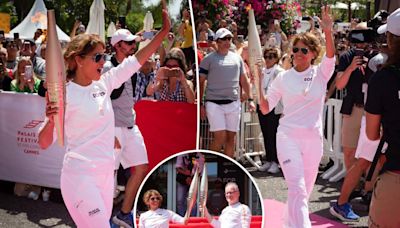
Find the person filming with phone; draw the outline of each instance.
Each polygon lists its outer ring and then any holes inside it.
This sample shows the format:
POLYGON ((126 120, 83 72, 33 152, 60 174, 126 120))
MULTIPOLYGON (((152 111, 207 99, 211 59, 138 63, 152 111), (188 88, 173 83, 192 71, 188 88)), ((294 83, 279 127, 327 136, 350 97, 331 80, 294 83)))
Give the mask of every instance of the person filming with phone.
POLYGON ((195 93, 194 95, 193 85, 186 77, 186 63, 185 56, 182 50, 178 48, 173 48, 166 56, 164 62, 156 74, 155 80, 147 86, 146 92, 151 97, 155 92, 159 92, 159 100, 163 101, 186 102, 190 103, 194 103, 195 99, 195 93))
POLYGON ((46 75, 46 62, 43 58, 39 57, 36 53, 36 44, 31 40, 25 40, 22 45, 20 52, 20 59, 22 56, 26 56, 30 57, 32 63, 32 67, 34 72, 37 76, 37 77, 41 79, 45 79, 46 75))
POLYGON ((40 79, 38 79, 33 71, 33 64, 29 57, 25 56, 21 56, 17 64, 15 73, 14 74, 14 78, 11 83, 11 91, 19 92, 36 93, 38 92, 38 90, 40 83, 40 79))

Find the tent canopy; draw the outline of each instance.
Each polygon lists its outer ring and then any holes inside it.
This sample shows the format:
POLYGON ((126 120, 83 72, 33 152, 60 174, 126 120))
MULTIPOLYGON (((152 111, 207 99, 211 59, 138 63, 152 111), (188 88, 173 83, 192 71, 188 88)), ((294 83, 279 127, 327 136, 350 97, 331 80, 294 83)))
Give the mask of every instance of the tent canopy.
MULTIPOLYGON (((47 29, 47 9, 43 1, 44 0, 36 0, 28 14, 21 23, 14 28, 9 32, 9 36, 12 37, 14 33, 19 33, 20 39, 32 39, 36 30, 39 29, 47 29)), ((56 26, 58 38, 62 41, 70 41, 70 37, 66 34, 57 26, 56 26)))

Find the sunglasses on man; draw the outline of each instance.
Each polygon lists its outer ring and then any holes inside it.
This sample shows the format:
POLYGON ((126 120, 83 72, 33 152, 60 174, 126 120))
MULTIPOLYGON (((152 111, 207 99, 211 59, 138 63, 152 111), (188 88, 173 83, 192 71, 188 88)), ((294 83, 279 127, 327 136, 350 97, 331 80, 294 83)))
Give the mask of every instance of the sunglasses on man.
POLYGON ((292 53, 296 53, 300 51, 299 50, 305 55, 307 55, 307 54, 309 50, 307 48, 303 48, 293 47, 292 51, 294 52, 292 53))
POLYGON ((265 60, 266 59, 270 59, 270 60, 278 58, 277 57, 277 55, 275 54, 268 54, 264 55, 265 60))
POLYGON ((230 40, 228 41, 232 40, 232 37, 222 37, 224 38, 220 38, 218 39, 223 41, 230 40))

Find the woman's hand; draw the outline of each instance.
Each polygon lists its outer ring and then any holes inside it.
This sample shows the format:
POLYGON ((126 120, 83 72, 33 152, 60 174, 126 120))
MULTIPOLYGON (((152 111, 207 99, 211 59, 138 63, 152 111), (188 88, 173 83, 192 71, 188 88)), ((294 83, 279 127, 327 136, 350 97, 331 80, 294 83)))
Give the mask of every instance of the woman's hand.
POLYGON ((330 11, 330 7, 326 5, 321 8, 321 14, 322 20, 318 18, 319 23, 321 27, 324 32, 330 31, 331 32, 333 28, 333 19, 332 15, 330 11))
POLYGON ((46 91, 46 111, 45 109, 46 116, 49 120, 49 121, 50 124, 54 124, 54 116, 58 114, 59 110, 56 102, 51 102, 50 103, 48 94, 46 91))
POLYGON ((167 80, 168 78, 167 72, 169 71, 169 68, 165 67, 160 67, 157 71, 157 73, 155 79, 157 81, 162 82, 163 80, 167 80))

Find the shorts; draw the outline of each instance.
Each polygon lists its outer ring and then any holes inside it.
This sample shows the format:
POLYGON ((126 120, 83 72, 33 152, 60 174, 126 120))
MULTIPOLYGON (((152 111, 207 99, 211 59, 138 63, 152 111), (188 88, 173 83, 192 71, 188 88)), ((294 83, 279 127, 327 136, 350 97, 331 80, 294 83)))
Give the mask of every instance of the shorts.
POLYGON ((233 132, 239 131, 240 121, 241 104, 239 100, 226 104, 218 104, 211 102, 206 102, 206 108, 207 118, 210 125, 210 131, 212 132, 225 130, 233 132))
POLYGON ((91 227, 108 228, 110 227, 109 220, 112 214, 113 202, 114 178, 113 171, 97 174, 90 174, 76 173, 62 172, 60 186, 63 199, 68 211, 77 227, 91 227))
POLYGON ((361 121, 361 125, 360 134, 357 147, 355 154, 355 158, 360 159, 358 158, 362 158, 368 161, 372 162, 379 144, 379 140, 377 140, 373 141, 368 139, 366 133, 366 121, 365 116, 363 116, 361 121))
POLYGON ((369 216, 369 227, 373 228, 382 227, 399 227, 400 223, 400 190, 400 174, 388 171, 387 171, 379 176, 375 184, 370 205, 369 216))
POLYGON ((121 150, 116 150, 116 160, 115 167, 116 171, 119 167, 120 162, 124 169, 135 166, 143 164, 148 164, 148 160, 147 151, 145 146, 143 137, 137 125, 134 125, 132 129, 129 129, 125 127, 115 127, 115 134, 121 146, 121 150))
POLYGON ((343 115, 342 130, 342 145, 343 147, 352 148, 357 148, 357 144, 359 139, 360 133, 361 124, 361 120, 364 110, 362 107, 353 106, 352 112, 351 115, 343 115))

